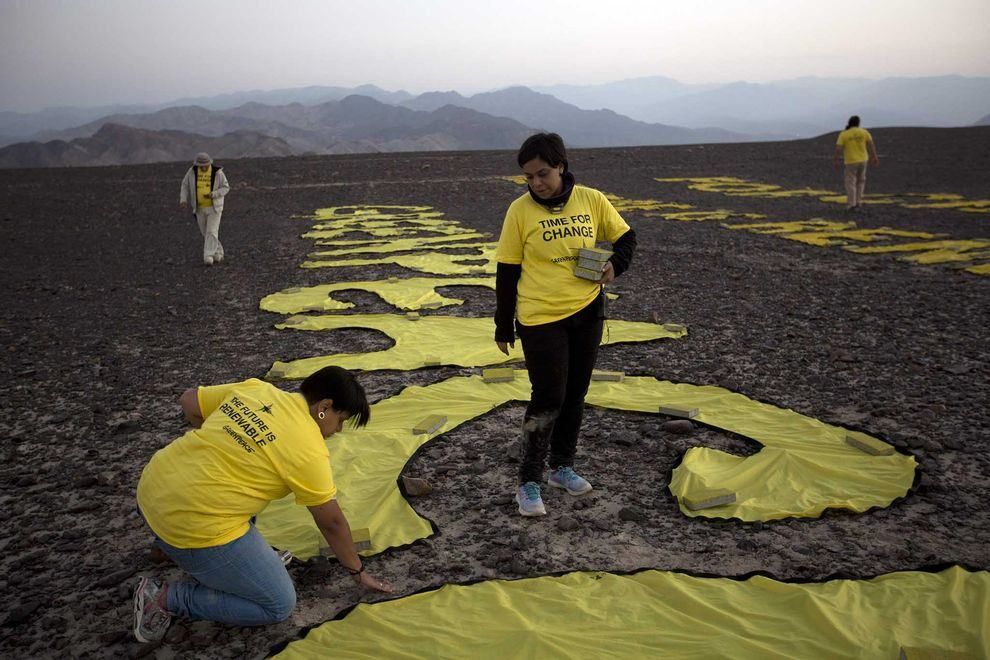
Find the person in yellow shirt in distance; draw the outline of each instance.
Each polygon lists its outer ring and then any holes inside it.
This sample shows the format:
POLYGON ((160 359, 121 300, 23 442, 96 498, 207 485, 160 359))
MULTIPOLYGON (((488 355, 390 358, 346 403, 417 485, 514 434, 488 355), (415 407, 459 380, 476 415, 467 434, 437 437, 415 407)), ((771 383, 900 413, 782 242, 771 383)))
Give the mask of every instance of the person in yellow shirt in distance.
POLYGON ((338 504, 326 441, 350 421, 353 426, 363 426, 370 420, 370 410, 363 388, 347 370, 329 366, 305 378, 296 394, 259 380, 189 389, 180 398, 180 407, 193 429, 154 454, 143 471, 136 491, 139 510, 155 536, 155 545, 196 581, 167 582, 148 577, 141 578, 134 595, 135 635, 142 642, 159 641, 175 616, 242 626, 266 625, 287 619, 296 604, 295 588, 281 559, 256 529, 252 519, 271 502, 293 493, 296 503, 307 507, 338 561, 360 586, 389 593, 392 585, 367 573, 353 543, 348 523, 338 504))
POLYGON ((844 183, 846 192, 846 210, 858 211, 861 206, 865 189, 867 162, 869 159, 874 166, 880 164, 875 144, 870 133, 860 126, 860 116, 853 116, 848 119, 846 129, 838 135, 835 151, 835 164, 838 169, 840 161, 845 163, 844 183))

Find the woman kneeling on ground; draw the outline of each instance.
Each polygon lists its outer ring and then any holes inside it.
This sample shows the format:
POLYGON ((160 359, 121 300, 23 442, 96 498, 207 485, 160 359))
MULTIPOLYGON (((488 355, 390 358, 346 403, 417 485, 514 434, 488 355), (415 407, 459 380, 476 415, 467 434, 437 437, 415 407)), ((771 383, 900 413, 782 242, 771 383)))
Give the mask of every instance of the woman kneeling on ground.
POLYGON ((573 469, 584 404, 603 331, 605 296, 603 286, 625 271, 631 262, 637 241, 634 234, 602 192, 575 184, 561 137, 554 133, 541 133, 527 138, 516 156, 530 189, 511 204, 505 216, 497 251, 495 338, 498 348, 507 355, 516 335, 520 338, 533 393, 524 417, 519 487, 515 496, 522 516, 546 515, 540 491, 548 455, 551 470, 547 484, 577 496, 591 491, 593 486, 573 469), (574 273, 579 248, 594 248, 597 242, 611 242, 614 253, 600 268, 600 278, 593 280, 577 277, 574 273))
POLYGON ((186 418, 194 428, 156 453, 144 469, 136 491, 139 510, 156 537, 155 544, 196 581, 168 582, 142 577, 134 594, 135 636, 144 643, 163 639, 173 615, 239 626, 267 625, 288 619, 295 605, 296 591, 279 554, 264 540, 252 521, 269 503, 293 493, 297 504, 307 506, 335 556, 360 586, 391 593, 392 586, 366 573, 354 546, 348 523, 335 499, 336 493, 325 438, 335 435, 349 419, 355 428, 366 425, 371 415, 364 390, 350 372, 337 367, 325 367, 305 379, 296 395, 257 379, 187 390, 178 400, 186 418))

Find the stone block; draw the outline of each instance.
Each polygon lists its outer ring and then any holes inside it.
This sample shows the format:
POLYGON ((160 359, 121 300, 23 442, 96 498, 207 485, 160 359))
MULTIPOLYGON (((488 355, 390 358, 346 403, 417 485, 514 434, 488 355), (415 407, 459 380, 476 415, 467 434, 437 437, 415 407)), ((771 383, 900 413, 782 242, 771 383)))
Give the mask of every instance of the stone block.
POLYGON ((430 415, 418 423, 411 431, 415 434, 431 434, 440 429, 447 421, 447 417, 440 415, 430 415))
POLYGON ((573 272, 576 277, 593 281, 597 281, 601 279, 602 275, 600 269, 594 269, 582 268, 578 266, 575 266, 573 272))
POLYGON ((429 367, 436 366, 441 366, 441 360, 434 356, 429 356, 424 359, 424 365, 429 367))
POLYGON ((686 330, 686 327, 680 324, 672 323, 664 323, 663 328, 669 332, 682 332, 686 330))
POLYGON ((688 419, 694 418, 699 412, 699 408, 691 408, 676 406, 665 406, 661 405, 659 408, 659 414, 688 419))
POLYGON ((722 506, 736 502, 736 493, 725 489, 713 489, 686 495, 681 497, 681 501, 684 506, 690 510, 694 511, 722 506))
POLYGON ((514 380, 515 376, 515 370, 511 368, 492 368, 482 370, 482 378, 484 383, 491 383, 510 382, 514 380))
POLYGON ((604 263, 604 262, 591 259, 583 258, 579 258, 576 266, 583 268, 600 272, 604 263))
POLYGON ((356 551, 370 550, 372 546, 370 530, 366 528, 361 528, 357 529, 351 529, 352 540, 356 551))
POLYGON ((410 311, 406 313, 406 318, 411 321, 418 321, 421 317, 419 313, 415 311, 410 311))
POLYGON ((578 255, 579 259, 586 259, 595 261, 601 264, 607 261, 613 254, 613 252, 609 250, 597 248, 578 248, 578 255))
POLYGON ((845 436, 845 443, 868 454, 876 456, 883 456, 895 454, 895 448, 884 442, 861 433, 853 432, 848 432, 845 436))
POLYGON ((624 372, 618 371, 609 371, 593 370, 591 379, 594 381, 599 381, 622 382, 624 379, 624 372))

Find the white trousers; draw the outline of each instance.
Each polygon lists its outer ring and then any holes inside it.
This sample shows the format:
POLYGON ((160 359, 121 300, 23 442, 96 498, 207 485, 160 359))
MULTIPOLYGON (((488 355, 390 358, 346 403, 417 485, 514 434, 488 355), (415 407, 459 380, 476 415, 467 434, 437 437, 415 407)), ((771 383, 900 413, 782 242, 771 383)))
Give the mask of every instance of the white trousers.
POLYGON ((219 229, 222 212, 218 212, 212 207, 197 209, 195 214, 198 226, 204 239, 203 259, 210 257, 223 259, 224 254, 223 247, 219 239, 219 229))

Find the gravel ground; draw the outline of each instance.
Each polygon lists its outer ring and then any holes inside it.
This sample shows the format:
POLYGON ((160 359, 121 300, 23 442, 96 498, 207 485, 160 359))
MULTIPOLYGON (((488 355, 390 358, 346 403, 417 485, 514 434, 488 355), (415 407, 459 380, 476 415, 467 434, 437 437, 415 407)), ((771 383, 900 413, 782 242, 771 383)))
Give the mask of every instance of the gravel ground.
MULTIPOLYGON (((398 267, 299 270, 312 242, 299 238, 314 208, 348 204, 419 204, 432 206, 468 226, 497 233, 506 206, 522 189, 496 177, 517 173, 511 152, 473 152, 243 160, 225 163, 232 187, 220 232, 229 260, 209 270, 199 264, 200 241, 194 222, 176 206, 184 164, 82 169, 0 171, 0 242, 4 247, 0 412, 7 420, 0 472, 0 590, 7 594, 0 620, 0 655, 7 657, 255 657, 359 602, 381 597, 360 592, 335 564, 315 561, 293 567, 300 603, 289 622, 258 630, 179 621, 162 645, 139 645, 131 637, 130 591, 138 574, 178 575, 176 569, 150 563, 148 532, 136 517, 133 494, 140 471, 152 453, 184 430, 176 399, 185 387, 262 376, 274 360, 385 347, 389 340, 371 331, 300 333, 273 330, 278 316, 258 311, 261 297, 287 287, 409 274, 398 267)), ((691 329, 686 340, 607 346, 600 353, 599 368, 699 384, 714 384, 832 423, 852 425, 887 439, 919 461, 919 477, 909 495, 883 510, 754 524, 684 518, 664 487, 687 447, 705 445, 744 455, 760 449, 754 442, 702 427, 685 436, 668 433, 655 416, 588 408, 577 464, 593 481, 596 491, 581 499, 549 492, 547 518, 523 520, 511 500, 517 466, 508 459, 524 408, 511 404, 442 435, 412 457, 405 473, 430 479, 435 491, 410 503, 439 530, 433 537, 370 559, 369 567, 394 581, 399 596, 448 583, 584 570, 678 569, 726 577, 761 571, 783 580, 864 577, 945 563, 990 569, 990 514, 985 500, 990 482, 990 280, 943 266, 928 267, 722 228, 718 222, 673 222, 629 212, 640 243, 632 269, 616 283, 613 319, 676 321, 691 329)), ((795 188, 842 188, 827 138, 783 143, 575 150, 571 164, 580 182, 623 196, 766 214, 769 220, 848 219, 840 206, 806 198, 734 198, 654 181, 654 177, 733 176, 795 188)), ((990 197, 990 129, 876 129, 882 164, 869 172, 868 192, 953 192, 973 199, 990 197)), ((990 216, 889 206, 852 217, 861 226, 944 232, 956 238, 987 238, 990 216)), ((468 371, 445 367, 412 372, 370 372, 360 376, 374 401, 395 394, 407 385, 432 383, 468 371)), ((491 292, 459 287, 467 303, 455 313, 487 317, 494 310, 491 292)), ((395 311, 371 294, 352 293, 358 312, 395 311)))

